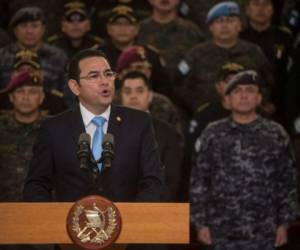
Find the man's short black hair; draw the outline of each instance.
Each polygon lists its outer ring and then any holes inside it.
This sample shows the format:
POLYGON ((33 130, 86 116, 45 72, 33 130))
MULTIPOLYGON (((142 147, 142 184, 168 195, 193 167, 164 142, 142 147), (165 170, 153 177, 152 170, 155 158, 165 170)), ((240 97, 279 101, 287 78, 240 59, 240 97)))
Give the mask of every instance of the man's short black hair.
POLYGON ((123 76, 120 82, 120 87, 122 88, 124 84, 125 80, 130 79, 134 79, 141 78, 144 82, 148 89, 151 89, 151 85, 149 80, 145 74, 139 71, 131 71, 129 72, 123 76))
POLYGON ((79 66, 80 61, 87 58, 96 57, 102 57, 108 61, 106 56, 101 50, 93 49, 84 49, 75 54, 71 59, 69 63, 68 70, 68 75, 69 79, 71 79, 75 80, 79 82, 80 69, 79 66))

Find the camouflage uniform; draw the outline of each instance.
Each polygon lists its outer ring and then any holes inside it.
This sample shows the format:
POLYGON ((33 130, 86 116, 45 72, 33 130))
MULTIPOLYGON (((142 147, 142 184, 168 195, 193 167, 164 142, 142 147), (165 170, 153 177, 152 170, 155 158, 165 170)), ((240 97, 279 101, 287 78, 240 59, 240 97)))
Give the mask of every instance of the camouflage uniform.
POLYGON ((171 81, 174 81, 174 75, 178 62, 185 56, 186 50, 199 43, 204 41, 204 35, 195 24, 187 20, 178 17, 174 20, 166 24, 162 24, 155 22, 152 18, 148 18, 144 20, 140 23, 140 29, 137 41, 138 44, 151 45, 158 49, 159 49, 161 55, 164 59, 166 63, 166 68, 169 74, 171 81))
POLYGON ((1 175, 0 188, 0 202, 15 202, 22 201, 22 193, 24 180, 26 176, 29 164, 29 160, 31 159, 32 153, 31 149, 43 118, 42 116, 35 122, 31 124, 22 124, 15 120, 13 113, 8 114, 0 117, 0 171, 1 175))
POLYGON ((89 34, 85 35, 79 47, 76 48, 72 46, 72 45, 69 39, 66 35, 62 34, 55 34, 47 39, 48 43, 57 47, 63 50, 67 54, 68 58, 72 58, 76 53, 83 49, 92 48, 98 48, 103 45, 105 44, 105 40, 99 37, 89 34))
POLYGON ((202 132, 209 123, 213 122, 226 117, 230 114, 230 111, 225 109, 221 102, 221 101, 217 102, 208 102, 202 105, 197 109, 195 114, 191 121, 190 120, 187 136, 187 142, 189 149, 189 153, 192 154, 198 151, 198 146, 196 142, 197 140, 200 136, 202 132))
POLYGON ((178 68, 181 74, 184 76, 183 83, 177 94, 181 99, 184 105, 190 113, 194 113, 197 107, 209 101, 215 101, 219 99, 219 95, 215 89, 215 83, 217 82, 219 70, 226 62, 234 62, 243 65, 247 69, 253 69, 259 73, 267 84, 271 85, 273 82, 272 70, 269 62, 259 47, 243 40, 238 40, 235 46, 231 48, 222 48, 218 46, 211 40, 201 44, 197 45, 189 51, 185 59, 179 63, 178 68))
POLYGON ((285 225, 296 216, 296 180, 295 163, 290 154, 290 144, 288 136, 281 126, 274 122, 258 116, 256 120, 247 124, 238 124, 229 117, 212 123, 205 129, 200 138, 201 145, 191 176, 191 220, 197 229, 206 226, 210 228, 213 241, 216 245, 216 249, 274 249, 275 231, 279 225, 285 225), (230 247, 221 248, 222 244, 229 245, 230 247))
MULTIPOLYGON (((46 90, 56 89, 65 93, 67 88, 66 69, 67 59, 66 55, 62 50, 48 44, 42 42, 41 46, 37 52, 39 61, 43 72, 43 85, 46 90)), ((13 70, 13 66, 17 52, 20 50, 16 42, 2 48, 0 51, 0 89, 5 87, 8 83, 10 79, 11 71, 13 70)))

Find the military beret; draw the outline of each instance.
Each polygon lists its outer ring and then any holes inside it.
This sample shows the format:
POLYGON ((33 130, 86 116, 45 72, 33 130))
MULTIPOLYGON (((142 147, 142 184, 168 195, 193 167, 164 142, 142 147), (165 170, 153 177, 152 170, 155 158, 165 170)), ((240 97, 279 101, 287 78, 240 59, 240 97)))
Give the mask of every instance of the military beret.
POLYGON ((222 2, 213 6, 209 11, 207 15, 206 22, 209 24, 213 22, 216 19, 222 16, 240 16, 240 9, 238 4, 234 2, 230 1, 225 1, 227 2, 222 2))
POLYGON ((85 3, 78 1, 69 1, 71 2, 67 2, 64 6, 64 16, 65 20, 72 22, 73 21, 82 21, 86 19, 87 17, 87 9, 85 3))
POLYGON ((130 21, 132 23, 137 23, 137 19, 133 9, 131 7, 124 5, 118 5, 112 9, 108 19, 109 24, 110 23, 114 22, 120 17, 124 17, 130 21))
POLYGON ((242 85, 255 85, 259 87, 261 87, 261 81, 256 71, 252 70, 248 70, 237 73, 235 76, 234 74, 233 78, 227 83, 225 90, 225 95, 226 95, 230 94, 232 90, 234 90, 237 86, 242 85))
POLYGON ((10 27, 14 27, 19 24, 22 23, 33 21, 41 21, 43 24, 45 21, 45 17, 43 12, 41 8, 33 6, 31 7, 25 7, 18 10, 13 16, 10 21, 10 27))
POLYGON ((34 52, 29 50, 21 50, 16 53, 15 60, 13 66, 14 69, 19 69, 22 65, 27 64, 31 66, 35 69, 39 69, 41 68, 37 53, 34 52))
POLYGON ((147 57, 145 48, 141 46, 131 46, 127 48, 122 52, 117 61, 116 71, 119 73, 123 70, 129 67, 131 63, 138 62, 144 62, 148 64, 149 66, 151 65, 149 62, 147 57))
POLYGON ((230 75, 238 73, 244 70, 245 70, 244 66, 240 64, 232 62, 228 62, 223 65, 222 66, 218 76, 219 81, 220 80, 224 80, 230 75))
POLYGON ((13 76, 8 84, 5 89, 5 92, 11 92, 18 88, 25 86, 42 86, 42 83, 40 75, 27 71, 23 71, 13 76))

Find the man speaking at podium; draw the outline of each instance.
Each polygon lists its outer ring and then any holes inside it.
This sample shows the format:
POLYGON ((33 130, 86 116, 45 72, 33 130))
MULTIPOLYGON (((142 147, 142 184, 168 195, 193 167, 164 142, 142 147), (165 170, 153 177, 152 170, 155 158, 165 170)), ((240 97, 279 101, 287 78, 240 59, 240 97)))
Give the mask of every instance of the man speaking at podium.
POLYGON ((159 156, 157 143, 155 142, 151 120, 147 113, 113 105, 112 102, 115 91, 114 81, 115 75, 103 53, 92 48, 78 52, 71 60, 69 66, 69 79, 68 84, 70 89, 77 97, 79 104, 74 109, 47 120, 43 124, 36 143, 33 148, 33 155, 24 189, 24 201, 44 202, 53 200, 58 201, 74 201, 91 194, 101 195, 113 201, 126 202, 140 201, 151 202, 159 201, 162 182, 159 156), (77 156, 79 136, 87 132, 91 137, 91 162, 87 161, 87 169, 81 169, 79 160, 77 156), (114 139, 114 158, 110 167, 105 168, 104 164, 98 161, 101 156, 101 141, 105 133, 110 133, 114 139), (90 175, 95 167, 98 168, 95 175, 90 175))

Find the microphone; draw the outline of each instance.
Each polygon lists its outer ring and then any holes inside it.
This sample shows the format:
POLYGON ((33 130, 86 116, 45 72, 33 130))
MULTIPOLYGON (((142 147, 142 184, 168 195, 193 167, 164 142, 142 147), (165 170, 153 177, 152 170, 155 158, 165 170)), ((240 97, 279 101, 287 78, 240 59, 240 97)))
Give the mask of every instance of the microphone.
POLYGON ((79 135, 78 146, 77 156, 79 160, 80 169, 81 168, 88 168, 88 167, 90 160, 90 143, 91 139, 90 135, 86 133, 83 133, 79 135))
POLYGON ((102 157, 103 169, 108 168, 110 168, 112 165, 112 161, 114 157, 114 138, 112 134, 111 134, 108 133, 104 135, 104 137, 102 145, 102 157))

